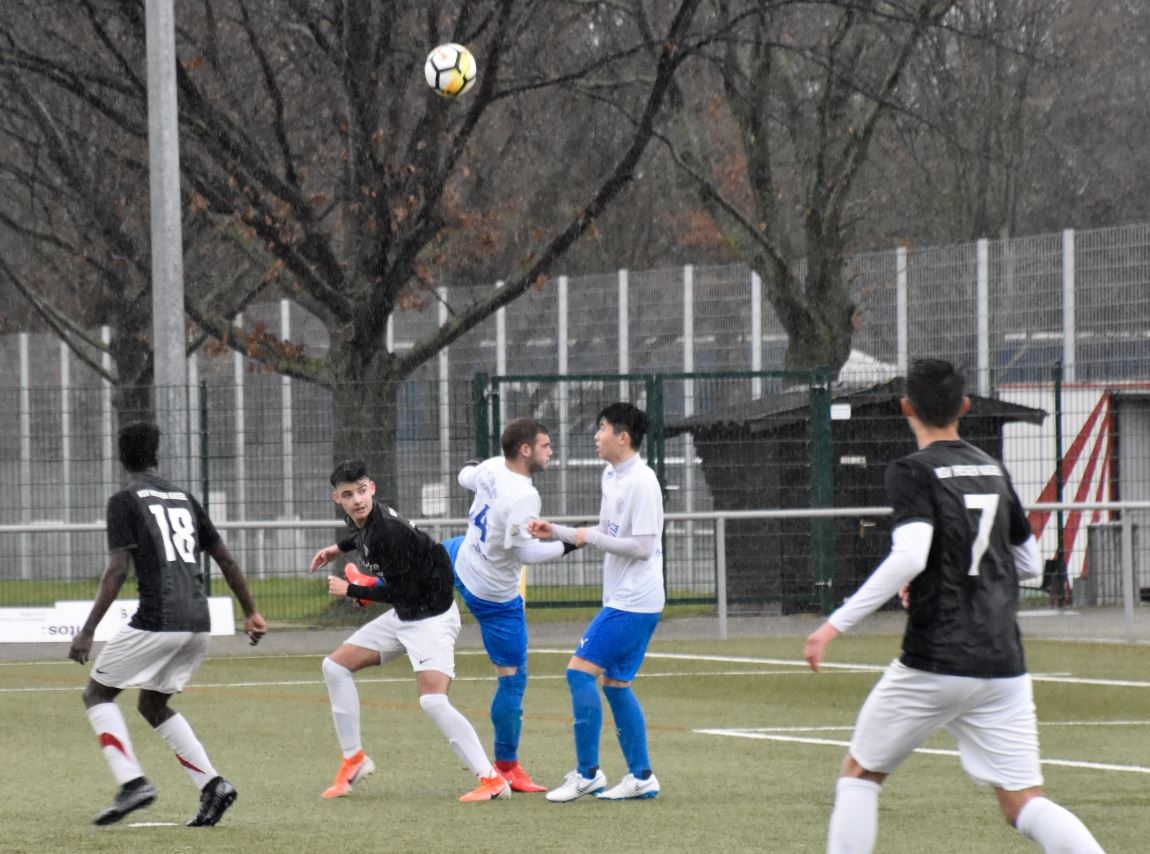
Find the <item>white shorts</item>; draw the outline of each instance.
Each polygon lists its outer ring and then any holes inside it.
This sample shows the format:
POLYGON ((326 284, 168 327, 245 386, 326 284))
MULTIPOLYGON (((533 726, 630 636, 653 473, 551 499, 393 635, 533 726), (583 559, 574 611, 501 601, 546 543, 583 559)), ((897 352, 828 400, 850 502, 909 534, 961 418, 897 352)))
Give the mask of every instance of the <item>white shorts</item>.
POLYGON ((125 626, 105 644, 96 658, 90 675, 93 680, 108 687, 122 689, 134 687, 173 695, 182 691, 206 655, 209 639, 209 632, 161 632, 141 630, 125 626))
POLYGON ((393 609, 363 626, 347 639, 346 643, 379 652, 382 665, 406 652, 415 672, 431 670, 444 673, 453 679, 455 675, 454 650, 461 626, 460 615, 457 604, 453 602, 449 609, 440 615, 407 622, 400 620, 393 609))
POLYGON ((859 713, 850 747, 851 756, 866 770, 888 774, 939 729, 944 729, 956 739, 962 767, 975 782, 1014 792, 1043 784, 1039 755, 1036 714, 1029 674, 1007 678, 977 678, 935 674, 910 668, 895 659, 872 690, 859 713))

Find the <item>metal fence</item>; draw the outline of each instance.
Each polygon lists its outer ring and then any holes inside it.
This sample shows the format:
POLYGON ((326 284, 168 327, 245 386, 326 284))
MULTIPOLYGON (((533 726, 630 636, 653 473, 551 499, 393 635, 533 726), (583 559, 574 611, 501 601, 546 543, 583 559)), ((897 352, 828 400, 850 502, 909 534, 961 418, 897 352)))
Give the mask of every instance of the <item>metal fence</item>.
MULTIPOLYGON (((789 508, 871 506, 884 461, 910 447, 910 438, 880 391, 916 355, 948 356, 967 368, 977 396, 1018 410, 988 410, 982 442, 1007 461, 1024 501, 1150 501, 1150 299, 1150 225, 867 254, 848 259, 848 277, 864 318, 847 365, 831 383, 827 414, 829 483, 811 485, 812 424, 807 382, 794 389, 781 371, 786 339, 756 276, 742 266, 696 267, 556 279, 516 301, 418 370, 402 389, 397 445, 401 509, 413 518, 460 519, 469 499, 454 483, 458 463, 476 453, 475 373, 500 379, 496 418, 532 415, 556 427, 567 419, 554 464, 537 479, 547 512, 594 515, 598 503, 591 426, 599 406, 622 397, 650 408, 647 382, 627 378, 660 374, 667 512, 687 515, 669 524, 669 584, 686 601, 714 596, 713 529, 689 514, 789 508)), ((0 603, 20 604, 35 579, 90 585, 104 563, 103 504, 121 482, 112 447, 115 426, 110 387, 50 336, 23 334, 0 338, 0 447, 0 545, 11 558, 0 569, 0 603)), ((323 526, 334 516, 326 478, 333 460, 330 391, 263 372, 240 355, 196 353, 189 360, 191 487, 203 495, 215 520, 236 526, 227 538, 250 576, 269 584, 298 575, 322 538, 309 524, 323 526)), ((777 521, 764 553, 762 533, 735 520, 729 524, 733 608, 769 601, 807 608, 820 569, 811 567, 813 537, 833 547, 836 599, 864 576, 886 544, 882 520, 841 517, 817 535, 809 523, 777 521), (765 561, 796 567, 793 584, 759 583, 765 561)), ((1032 513, 1046 557, 1063 552, 1071 580, 1089 579, 1091 563, 1107 562, 1120 513, 1107 509, 1032 513)), ((287 302, 251 307, 240 322, 259 324, 321 356, 329 345, 321 323, 287 302)), ((397 314, 389 325, 388 348, 401 351, 446 320, 448 309, 473 299, 470 288, 443 286, 437 308, 397 314)), ((577 587, 595 579, 595 567, 577 560, 556 571, 577 587)), ((1146 538, 1135 535, 1136 567, 1148 566, 1146 538)), ((1104 586, 1086 586, 1097 599, 1113 598, 1104 586)), ((1150 513, 1130 510, 1137 532, 1150 513)))

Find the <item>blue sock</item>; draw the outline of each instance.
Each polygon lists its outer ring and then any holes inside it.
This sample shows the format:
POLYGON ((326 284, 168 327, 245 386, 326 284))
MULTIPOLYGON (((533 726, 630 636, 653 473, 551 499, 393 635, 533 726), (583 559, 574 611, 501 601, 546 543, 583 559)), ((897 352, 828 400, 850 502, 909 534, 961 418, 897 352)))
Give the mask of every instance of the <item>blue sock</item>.
POLYGON ((522 703, 527 683, 527 674, 525 666, 520 666, 514 675, 502 676, 498 677, 496 690, 491 703, 490 713, 494 731, 494 745, 495 761, 516 761, 520 737, 522 718, 522 703))
POLYGON ((645 718, 641 707, 630 686, 624 687, 604 686, 603 690, 612 711, 616 726, 618 740, 630 772, 638 778, 650 770, 650 762, 648 754, 645 718))
POLYGON ((593 777, 599 763, 599 741, 602 725, 602 705, 600 700, 595 676, 579 670, 567 669, 566 676, 571 693, 574 721, 574 736, 577 759, 577 768, 584 778, 593 777))

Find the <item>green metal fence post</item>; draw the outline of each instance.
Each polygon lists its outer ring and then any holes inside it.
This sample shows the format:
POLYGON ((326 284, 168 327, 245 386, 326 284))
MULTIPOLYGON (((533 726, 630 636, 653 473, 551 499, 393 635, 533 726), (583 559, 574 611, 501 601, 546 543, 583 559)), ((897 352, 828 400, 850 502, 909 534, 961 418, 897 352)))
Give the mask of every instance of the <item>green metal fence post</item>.
POLYGON ((487 374, 483 372, 477 372, 473 379, 473 399, 475 423, 475 453, 477 458, 484 459, 490 456, 490 432, 488 418, 487 392, 489 379, 487 374))
POLYGON ((501 417, 501 397, 502 393, 501 389, 503 378, 496 376, 490 378, 490 403, 489 454, 494 455, 500 452, 500 440, 502 428, 501 417))
MULTIPOLYGON (((832 443, 830 408, 831 398, 829 372, 826 368, 819 368, 811 375, 810 394, 810 502, 813 509, 832 507, 833 502, 832 443)), ((833 587, 834 567, 834 524, 831 518, 818 518, 811 521, 812 573, 820 607, 824 615, 831 613, 834 605, 833 587)))

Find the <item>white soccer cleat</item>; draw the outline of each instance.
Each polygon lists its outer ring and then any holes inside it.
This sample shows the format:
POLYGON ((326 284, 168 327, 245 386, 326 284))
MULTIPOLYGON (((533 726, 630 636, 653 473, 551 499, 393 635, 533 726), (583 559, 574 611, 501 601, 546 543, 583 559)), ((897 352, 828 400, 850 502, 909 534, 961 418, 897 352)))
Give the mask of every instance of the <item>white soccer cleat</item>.
POLYGON ((596 797, 603 800, 649 799, 654 798, 659 794, 660 788, 657 778, 653 774, 645 780, 636 778, 633 774, 628 773, 620 782, 608 790, 599 792, 596 797))
POLYGON ((583 796, 602 792, 606 786, 606 778, 602 770, 597 770, 594 778, 589 779, 582 776, 578 770, 574 770, 566 775, 563 784, 544 795, 549 802, 560 803, 573 801, 583 796))

